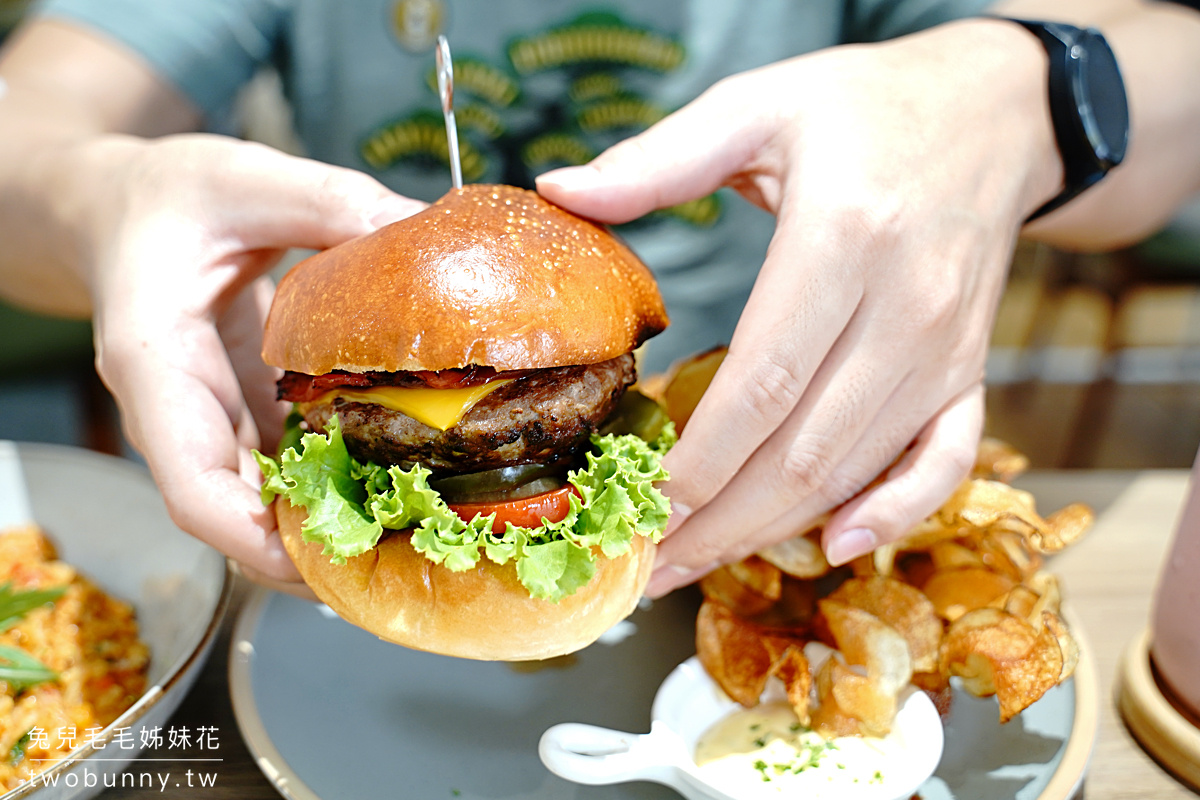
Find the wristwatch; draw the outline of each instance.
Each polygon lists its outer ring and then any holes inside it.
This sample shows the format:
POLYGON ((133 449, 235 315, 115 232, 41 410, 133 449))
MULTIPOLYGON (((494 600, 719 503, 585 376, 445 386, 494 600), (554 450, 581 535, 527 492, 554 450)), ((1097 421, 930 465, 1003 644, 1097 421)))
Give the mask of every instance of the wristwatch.
POLYGON ((1064 188, 1060 193, 1033 212, 1027 221, 1033 220, 1058 208, 1100 180, 1111 169, 1121 163, 1126 153, 1129 130, 1129 113, 1124 84, 1115 55, 1102 34, 1093 28, 1084 29, 1064 23, 1005 18, 1028 29, 1040 39, 1049 56, 1049 104, 1057 144, 1064 166, 1064 188))

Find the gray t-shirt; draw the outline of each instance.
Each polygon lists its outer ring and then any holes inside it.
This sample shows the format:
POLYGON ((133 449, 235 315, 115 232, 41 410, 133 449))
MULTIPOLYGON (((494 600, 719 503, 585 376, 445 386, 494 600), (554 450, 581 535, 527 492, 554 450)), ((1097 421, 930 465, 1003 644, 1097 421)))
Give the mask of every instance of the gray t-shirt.
MULTIPOLYGON (((722 77, 834 44, 885 39, 983 10, 992 0, 601 0, 584 4, 514 0, 46 0, 36 12, 83 23, 131 47, 196 104, 214 128, 226 121, 237 90, 265 63, 278 67, 294 110, 296 130, 311 157, 369 172, 398 192, 426 200, 438 198, 449 186, 445 137, 434 77, 433 46, 438 33, 446 33, 454 50, 457 117, 465 181, 531 185, 534 176, 554 167, 585 162, 613 143, 635 133, 690 101, 722 77)), ((675 358, 728 340, 763 259, 775 221, 726 189, 713 195, 621 227, 619 232, 657 273, 673 325, 651 344, 646 366, 657 371, 675 358)))

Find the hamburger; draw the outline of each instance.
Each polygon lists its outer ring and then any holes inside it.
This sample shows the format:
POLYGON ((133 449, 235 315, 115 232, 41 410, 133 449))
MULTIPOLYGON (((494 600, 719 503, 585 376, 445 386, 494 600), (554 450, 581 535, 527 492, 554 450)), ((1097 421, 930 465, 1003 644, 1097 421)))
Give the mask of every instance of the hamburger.
POLYGON ((652 567, 654 546, 666 525, 670 505, 654 485, 667 477, 659 463, 675 436, 656 406, 629 389, 636 380, 633 350, 669 323, 653 276, 628 248, 607 230, 553 205, 533 192, 506 186, 471 185, 452 192, 414 216, 308 258, 281 279, 264 330, 263 359, 284 371, 278 397, 294 403, 293 428, 276 458, 255 454, 264 473, 263 500, 273 502, 283 543, 306 582, 338 615, 384 639, 416 649, 475 659, 530 661, 568 653, 587 645, 636 607, 652 567))

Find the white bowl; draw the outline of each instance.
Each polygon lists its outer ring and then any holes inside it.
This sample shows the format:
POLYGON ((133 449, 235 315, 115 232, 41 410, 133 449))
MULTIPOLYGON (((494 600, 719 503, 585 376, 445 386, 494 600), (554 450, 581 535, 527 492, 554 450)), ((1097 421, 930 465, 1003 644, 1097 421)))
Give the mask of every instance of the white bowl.
POLYGON ((109 593, 134 605, 142 637, 152 652, 146 693, 94 740, 83 743, 70 756, 28 782, 0 796, 0 800, 32 797, 43 800, 92 797, 104 788, 104 776, 118 775, 141 752, 142 730, 160 726, 166 736, 167 721, 194 682, 211 648, 232 589, 223 555, 173 526, 159 493, 145 469, 130 461, 70 447, 0 441, 0 527, 33 520, 51 536, 61 557, 109 593), (116 739, 119 729, 128 729, 136 746, 125 750, 116 739))
MULTIPOLYGON (((546 731, 539 744, 539 754, 546 767, 559 776, 582 784, 608 784, 639 780, 657 782, 674 789, 690 800, 734 800, 762 788, 750 772, 744 785, 718 784, 696 765, 693 755, 700 737, 717 721, 741 708, 720 689, 693 656, 673 670, 660 687, 653 702, 651 731, 645 735, 574 723, 559 724, 546 731)), ((910 797, 937 767, 943 748, 943 726, 934 705, 923 692, 910 687, 901 696, 895 726, 888 738, 905 748, 904 757, 890 760, 881 781, 830 782, 828 786, 805 786, 804 800, 827 798, 860 798, 864 800, 898 800, 910 797)), ((767 702, 783 692, 781 683, 768 689, 767 702)))

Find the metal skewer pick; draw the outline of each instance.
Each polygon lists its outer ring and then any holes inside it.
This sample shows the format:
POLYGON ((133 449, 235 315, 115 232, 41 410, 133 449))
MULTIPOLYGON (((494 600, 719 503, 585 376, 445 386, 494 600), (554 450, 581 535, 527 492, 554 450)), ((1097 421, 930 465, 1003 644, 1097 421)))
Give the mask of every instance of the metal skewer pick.
POLYGON ((460 189, 463 185, 457 131, 453 106, 453 68, 448 40, 444 35, 439 35, 437 42, 436 59, 436 66, 438 89, 444 117, 448 143, 448 153, 454 187, 460 189))

